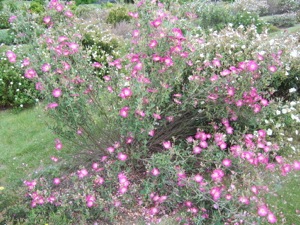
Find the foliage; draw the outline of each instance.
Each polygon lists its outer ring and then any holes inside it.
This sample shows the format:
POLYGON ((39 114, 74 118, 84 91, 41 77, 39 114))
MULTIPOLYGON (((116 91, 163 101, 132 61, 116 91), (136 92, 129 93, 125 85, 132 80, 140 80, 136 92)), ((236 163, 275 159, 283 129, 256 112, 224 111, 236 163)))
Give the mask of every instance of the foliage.
POLYGON ((261 15, 263 15, 267 13, 269 6, 267 2, 267 0, 236 0, 231 6, 235 12, 240 12, 244 11, 254 13, 261 15))
POLYGON ((130 16, 128 14, 129 11, 128 10, 126 7, 116 7, 118 8, 113 8, 109 11, 108 18, 107 16, 106 22, 115 26, 116 24, 121 22, 124 21, 130 21, 130 16))
POLYGON ((257 14, 244 11, 241 11, 236 14, 233 20, 233 27, 237 28, 238 27, 242 25, 243 26, 246 28, 250 27, 252 25, 256 26, 257 31, 258 33, 262 33, 264 28, 266 27, 266 24, 261 20, 257 14))
POLYGON ((91 4, 97 1, 95 0, 75 0, 75 2, 77 6, 81 4, 91 4))
POLYGON ((298 9, 299 9, 300 5, 299 2, 300 4, 299 0, 267 0, 268 6, 269 4, 268 13, 271 14, 275 14, 288 13, 293 12, 298 9))
POLYGON ((32 1, 30 4, 29 10, 33 13, 40 14, 44 12, 44 8, 42 4, 40 2, 36 1, 32 1))
POLYGON ((286 14, 276 15, 269 19, 268 22, 275 26, 283 28, 290 27, 294 26, 296 22, 296 14, 292 13, 294 14, 286 14))
POLYGON ((9 20, 9 15, 3 12, 0 12, 0 29, 6 29, 10 28, 10 24, 8 20, 9 20))
POLYGON ((297 23, 300 23, 300 11, 299 9, 296 13, 296 19, 297 23))

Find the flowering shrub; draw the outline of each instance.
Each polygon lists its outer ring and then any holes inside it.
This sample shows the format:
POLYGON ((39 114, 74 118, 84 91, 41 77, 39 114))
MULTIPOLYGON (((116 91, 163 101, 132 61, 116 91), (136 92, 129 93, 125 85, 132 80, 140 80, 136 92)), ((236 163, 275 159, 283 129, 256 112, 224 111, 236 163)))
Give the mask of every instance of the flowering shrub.
MULTIPOLYGON (((78 165, 75 171, 48 179, 44 177, 24 181, 30 205, 41 217, 49 219, 52 211, 61 210, 71 223, 103 223, 136 209, 147 222, 158 222, 164 214, 180 215, 177 219, 179 223, 202 224, 231 224, 268 222, 273 224, 280 220, 273 209, 265 200, 270 191, 268 185, 273 175, 280 173, 284 176, 300 169, 300 162, 296 160, 288 161, 279 154, 280 148, 276 143, 270 141, 266 130, 260 128, 261 121, 270 104, 270 92, 267 87, 271 85, 273 76, 280 68, 279 58, 284 53, 267 50, 269 54, 262 54, 253 46, 233 45, 229 37, 234 37, 242 43, 255 43, 261 35, 257 34, 256 27, 250 27, 243 37, 244 28, 240 27, 237 31, 229 27, 222 32, 200 37, 198 28, 194 26, 196 12, 191 8, 177 16, 173 14, 182 8, 170 6, 166 8, 160 3, 144 1, 138 3, 135 11, 129 12, 136 26, 125 55, 117 59, 107 58, 109 72, 101 79, 92 75, 94 68, 100 65, 90 61, 88 51, 81 45, 83 38, 77 31, 76 20, 71 13, 56 0, 51 0, 44 21, 47 29, 34 40, 35 54, 26 60, 24 77, 36 83, 36 89, 45 94, 46 112, 53 120, 52 128, 56 134, 66 137, 85 151, 82 155, 76 156, 75 160, 78 165), (48 209, 39 212, 40 208, 48 209)), ((53 144, 58 152, 64 150, 64 145, 58 137, 53 144)), ((13 63, 18 59, 11 53, 7 58, 13 63)))
POLYGON ((266 11, 267 13, 269 7, 268 2, 267 0, 236 0, 232 5, 233 9, 237 12, 245 11, 260 14, 258 15, 266 14, 266 11))

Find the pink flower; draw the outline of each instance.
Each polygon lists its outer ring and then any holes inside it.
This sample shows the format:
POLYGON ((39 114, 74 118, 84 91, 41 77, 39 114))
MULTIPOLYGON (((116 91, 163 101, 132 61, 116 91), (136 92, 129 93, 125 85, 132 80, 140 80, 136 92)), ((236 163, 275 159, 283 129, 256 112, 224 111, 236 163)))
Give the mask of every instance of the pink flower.
POLYGON ((60 140, 59 139, 55 139, 55 147, 57 150, 61 150, 63 146, 60 140))
POLYGON ((119 96, 124 99, 130 98, 132 96, 132 92, 130 88, 131 87, 125 87, 127 88, 123 88, 121 91, 120 95, 119 96))
POLYGON ((248 198, 244 196, 240 196, 242 197, 239 197, 239 201, 244 204, 248 205, 250 202, 248 198))
POLYGON ((226 69, 220 72, 221 77, 222 76, 226 76, 231 74, 231 71, 226 69))
POLYGON ((10 23, 14 22, 17 18, 17 16, 13 15, 11 16, 10 17, 8 21, 10 23))
POLYGON ((138 12, 129 12, 128 15, 134 18, 138 18, 139 14, 138 16, 138 12))
POLYGON ((138 37, 140 35, 140 31, 138 30, 134 30, 132 34, 133 37, 138 37))
POLYGON ((49 109, 53 109, 57 107, 58 107, 58 103, 54 102, 50 103, 47 105, 48 110, 49 109))
POLYGON ((130 108, 127 106, 123 107, 119 112, 119 115, 124 118, 128 117, 130 108))
POLYGON ((199 174, 198 174, 194 176, 194 180, 198 183, 201 183, 203 181, 203 177, 199 174))
POLYGON ((56 4, 55 8, 57 12, 62 12, 64 8, 65 7, 61 4, 56 4))
POLYGON ((127 155, 121 152, 119 153, 118 154, 117 158, 121 161, 126 161, 128 157, 127 155))
POLYGON ((83 178, 88 175, 88 171, 85 169, 80 169, 82 170, 78 170, 77 173, 79 178, 83 178))
POLYGON ((269 211, 267 207, 264 205, 258 207, 258 211, 257 212, 259 216, 263 217, 267 216, 269 211))
POLYGON ((268 67, 269 71, 273 73, 277 71, 277 67, 273 65, 272 65, 268 67))
POLYGON ((51 16, 45 16, 43 19, 44 23, 46 24, 50 24, 51 20, 51 16))
POLYGON ((172 147, 172 143, 169 141, 164 141, 163 143, 163 147, 166 149, 170 149, 172 147))
POLYGON ((52 91, 52 95, 56 98, 60 97, 62 94, 62 93, 61 89, 57 89, 59 88, 55 89, 52 91))
POLYGON ((51 156, 51 160, 55 162, 59 161, 58 160, 58 158, 54 156, 51 156))
POLYGON ((212 60, 212 62, 213 66, 217 67, 221 67, 221 63, 219 59, 216 59, 212 60))
POLYGON ((164 60, 165 65, 168 67, 173 66, 173 61, 171 57, 165 57, 164 60))
POLYGON ((221 192, 221 188, 217 187, 213 187, 210 191, 210 194, 215 202, 216 201, 219 199, 220 199, 222 191, 221 192))
POLYGON ((91 65, 96 68, 101 68, 102 66, 99 62, 95 62, 91 65))
POLYGON ((33 79, 33 78, 37 77, 37 74, 35 70, 31 68, 32 69, 27 69, 25 72, 24 77, 29 79, 33 79))
POLYGON ((151 40, 149 44, 149 46, 151 49, 156 47, 158 44, 159 43, 155 40, 151 40))
POLYGON ((65 11, 64 15, 69 18, 73 17, 73 13, 69 10, 66 10, 68 11, 65 11))
POLYGON ((89 206, 89 208, 94 206, 94 204, 96 200, 95 196, 91 195, 87 195, 86 198, 86 204, 88 208, 89 206))
POLYGON ((153 137, 155 133, 155 131, 153 130, 151 130, 148 132, 149 136, 153 137))
POLYGON ((13 51, 10 50, 6 52, 6 55, 10 63, 15 63, 16 61, 17 56, 16 55, 13 51))
POLYGON ((270 212, 267 217, 269 223, 273 224, 277 222, 277 220, 276 216, 272 213, 270 212))
POLYGON ((293 166, 294 170, 300 170, 300 161, 294 161, 293 166))
POLYGON ((28 66, 30 65, 30 62, 29 58, 25 58, 24 60, 23 58, 22 66, 25 66, 23 67, 28 66))
POLYGON ((213 171, 211 175, 211 178, 216 182, 221 182, 223 177, 224 177, 225 174, 224 173, 221 169, 217 169, 213 170, 213 171))
POLYGON ((158 27, 162 24, 162 20, 160 19, 156 19, 150 22, 151 26, 155 27, 156 28, 158 27))
POLYGON ((202 148, 199 147, 201 146, 195 146, 193 149, 193 153, 196 154, 200 154, 202 152, 202 148))
POLYGON ((51 65, 48 63, 44 63, 46 64, 43 64, 41 68, 43 72, 49 72, 51 68, 51 65))
POLYGON ((94 180, 94 184, 97 185, 102 185, 104 182, 104 178, 100 177, 98 177, 94 180))
POLYGON ((258 65, 255 61, 251 60, 253 61, 249 61, 247 65, 248 72, 249 71, 251 71, 252 72, 257 70, 258 69, 258 65))
POLYGON ((54 178, 53 181, 54 186, 55 185, 59 185, 61 181, 60 180, 59 178, 54 178))
POLYGON ((222 164, 226 167, 230 167, 231 165, 231 160, 226 158, 222 161, 222 164))
POLYGON ((159 169, 155 168, 154 167, 151 171, 151 174, 154 176, 158 176, 160 173, 159 169))

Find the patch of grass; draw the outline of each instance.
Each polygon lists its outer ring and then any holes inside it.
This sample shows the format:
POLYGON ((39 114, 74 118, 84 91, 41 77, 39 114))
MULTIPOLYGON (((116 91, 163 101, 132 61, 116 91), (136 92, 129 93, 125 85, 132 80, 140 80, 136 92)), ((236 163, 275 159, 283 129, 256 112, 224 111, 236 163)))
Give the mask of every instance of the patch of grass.
POLYGON ((7 186, 7 184, 13 185, 20 182, 20 180, 24 178, 36 168, 50 163, 50 155, 56 155, 54 144, 54 136, 44 123, 42 115, 42 110, 40 107, 36 107, 17 112, 13 110, 6 110, 0 111, 0 168, 1 166, 0 175, 0 180, 1 186, 7 186))

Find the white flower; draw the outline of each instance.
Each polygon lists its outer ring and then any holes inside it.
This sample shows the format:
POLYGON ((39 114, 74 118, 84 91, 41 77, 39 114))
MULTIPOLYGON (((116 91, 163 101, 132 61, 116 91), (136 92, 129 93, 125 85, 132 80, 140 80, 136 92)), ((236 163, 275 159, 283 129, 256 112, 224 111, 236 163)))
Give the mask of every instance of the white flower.
POLYGON ((273 132, 270 128, 268 129, 267 130, 267 135, 271 136, 273 132))
POLYGON ((292 142, 293 140, 292 136, 291 138, 287 138, 288 141, 292 142))
POLYGON ((298 55, 299 55, 297 50, 293 50, 290 54, 290 56, 296 58, 294 57, 298 57, 298 55))
POLYGON ((277 110, 276 109, 276 114, 279 115, 281 114, 281 111, 277 110))
POLYGON ((293 93, 297 91, 297 89, 295 88, 291 88, 290 90, 289 88, 289 93, 293 93))
POLYGON ((287 113, 287 109, 282 109, 282 113, 285 114, 287 113))

